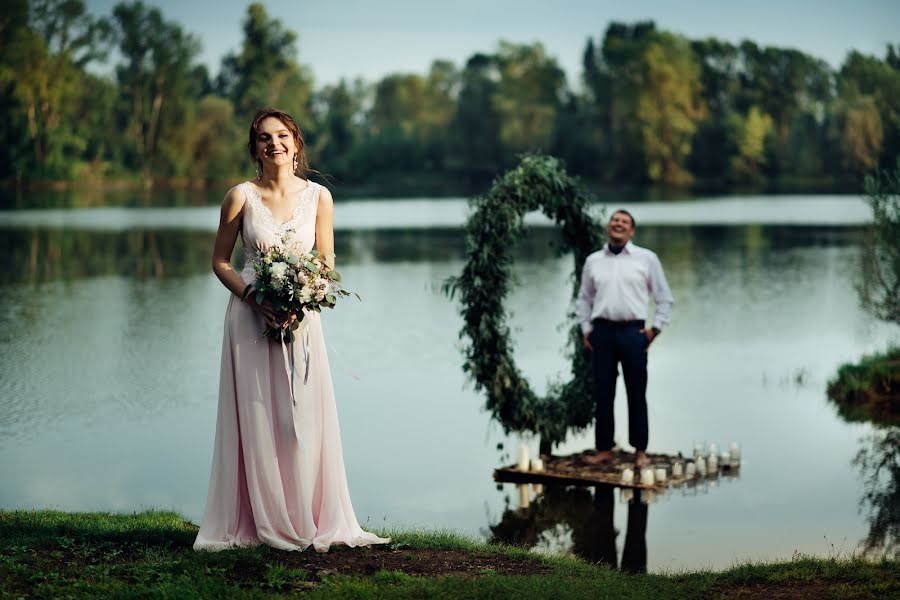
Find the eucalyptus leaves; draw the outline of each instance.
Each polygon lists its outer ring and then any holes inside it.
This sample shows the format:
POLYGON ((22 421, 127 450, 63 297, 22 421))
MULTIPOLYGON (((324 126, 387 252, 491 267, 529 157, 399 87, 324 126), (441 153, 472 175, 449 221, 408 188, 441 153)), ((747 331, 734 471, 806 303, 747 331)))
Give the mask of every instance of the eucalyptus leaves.
MULTIPOLYGON (((558 250, 562 254, 573 252, 573 298, 579 288, 581 271, 585 258, 598 247, 602 229, 587 210, 590 201, 567 173, 558 159, 540 155, 525 155, 517 167, 495 180, 488 193, 470 200, 471 215, 466 228, 467 261, 461 275, 445 282, 444 291, 452 297, 459 293, 464 324, 459 338, 469 340, 464 349, 464 370, 474 380, 476 389, 487 393, 486 407, 507 431, 531 432, 542 436, 542 451, 549 452, 551 444, 562 441, 569 429, 585 428, 592 422, 593 414, 589 357, 582 351, 580 330, 574 322, 569 334, 572 375, 571 381, 555 384, 544 398, 537 396, 514 363, 503 302, 511 287, 512 250, 524 232, 523 218, 528 212, 540 210, 561 228, 563 244, 558 250)), ((538 319, 559 319, 560 314, 534 315, 538 319)))
POLYGON ((279 243, 252 259, 256 280, 245 290, 243 300, 252 295, 257 305, 268 299, 277 313, 293 313, 298 318, 290 322, 290 326, 281 328, 267 327, 263 333, 267 337, 276 341, 293 341, 295 332, 303 318, 303 310, 320 312, 322 308, 334 308, 338 297, 345 297, 352 294, 340 286, 341 278, 338 272, 327 268, 324 257, 315 250, 307 253, 300 251, 297 246, 289 242, 293 230, 287 229, 279 243))

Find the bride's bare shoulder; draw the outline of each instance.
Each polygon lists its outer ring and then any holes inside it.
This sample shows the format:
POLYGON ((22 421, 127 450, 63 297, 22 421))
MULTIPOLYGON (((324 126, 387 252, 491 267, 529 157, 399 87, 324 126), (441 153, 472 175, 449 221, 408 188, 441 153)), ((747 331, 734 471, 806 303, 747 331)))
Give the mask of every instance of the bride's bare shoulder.
POLYGON ((333 210, 334 202, 333 197, 329 189, 322 185, 318 195, 318 211, 327 210, 333 210))
POLYGON ((247 196, 244 188, 245 184, 240 184, 231 188, 225 195, 222 205, 222 214, 234 215, 239 214, 242 210, 247 199, 247 196))

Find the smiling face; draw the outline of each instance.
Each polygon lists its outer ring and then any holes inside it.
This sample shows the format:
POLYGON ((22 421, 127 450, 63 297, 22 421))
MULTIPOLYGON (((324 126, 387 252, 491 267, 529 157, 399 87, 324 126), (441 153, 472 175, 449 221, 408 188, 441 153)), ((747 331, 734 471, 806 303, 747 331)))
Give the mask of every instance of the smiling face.
POLYGON ((294 136, 285 123, 273 116, 262 119, 256 128, 255 157, 264 164, 271 164, 277 166, 286 164, 290 166, 297 151, 297 144, 294 136))
POLYGON ((635 232, 634 222, 628 213, 616 211, 612 215, 607 226, 607 230, 610 243, 614 245, 623 245, 631 240, 635 232))

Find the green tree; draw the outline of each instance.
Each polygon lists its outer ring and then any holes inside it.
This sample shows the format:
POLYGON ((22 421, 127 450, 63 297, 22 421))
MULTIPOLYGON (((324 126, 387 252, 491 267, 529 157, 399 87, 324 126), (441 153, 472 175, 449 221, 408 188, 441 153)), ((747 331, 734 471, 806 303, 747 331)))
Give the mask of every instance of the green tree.
POLYGON ((737 142, 737 154, 731 158, 731 175, 734 180, 744 182, 761 182, 760 168, 766 163, 765 151, 767 138, 774 132, 774 123, 772 118, 753 105, 746 116, 732 115, 731 124, 734 132, 733 137, 737 142))
POLYGON ((375 158, 381 168, 391 170, 431 171, 443 168, 447 151, 447 134, 456 110, 456 89, 458 85, 458 74, 452 64, 446 61, 434 61, 426 78, 416 74, 398 74, 387 76, 375 85, 372 109, 369 114, 370 136, 367 146, 378 154, 375 158))
POLYGON ((869 234, 866 238, 866 244, 863 256, 863 274, 862 281, 858 289, 863 306, 880 319, 900 325, 900 158, 892 170, 884 170, 866 178, 865 187, 868 202, 873 212, 873 223, 869 234))
POLYGON ((182 147, 184 152, 180 159, 189 167, 191 178, 206 181, 214 181, 228 178, 249 168, 250 163, 245 146, 239 142, 247 135, 238 125, 235 119, 233 107, 229 100, 209 94, 199 101, 189 123, 189 135, 186 142, 182 147))
POLYGON ((460 172, 472 183, 484 184, 490 181, 502 166, 503 152, 500 136, 501 117, 493 101, 498 92, 500 78, 495 57, 479 53, 469 58, 460 76, 460 88, 456 111, 451 125, 449 151, 451 155, 448 160, 453 169, 460 172))
POLYGON ((360 79, 351 84, 342 79, 337 85, 325 87, 317 96, 316 104, 319 123, 314 152, 328 172, 348 180, 357 179, 365 174, 365 166, 355 164, 354 155, 362 137, 363 107, 367 94, 366 86, 360 79))
POLYGON ((243 39, 238 53, 230 53, 224 58, 217 85, 219 93, 232 99, 238 119, 250 120, 257 109, 266 106, 274 106, 291 113, 305 134, 313 125, 310 102, 312 94, 312 76, 309 69, 297 63, 296 33, 286 28, 280 20, 270 18, 262 3, 253 3, 248 6, 243 25, 243 39))
POLYGON ((503 145, 506 160, 510 165, 517 155, 530 151, 546 151, 552 146, 557 113, 561 107, 566 89, 565 73, 554 58, 547 55, 543 46, 539 43, 528 45, 501 42, 495 59, 499 76, 499 81, 493 99, 495 109, 500 118, 500 138, 503 145))
POLYGON ((601 50, 601 72, 606 83, 605 99, 598 106, 607 113, 601 117, 607 124, 607 130, 612 143, 612 175, 615 179, 634 182, 645 182, 647 171, 642 132, 637 115, 638 101, 643 85, 642 75, 644 70, 643 57, 647 46, 657 33, 655 23, 648 21, 630 25, 614 22, 609 25, 605 33, 601 50))
POLYGON ((86 95, 84 67, 103 56, 105 40, 108 34, 108 24, 88 15, 82 0, 39 0, 32 3, 28 12, 20 2, 8 18, 9 37, 4 40, 3 60, 0 64, 0 84, 25 114, 31 155, 27 170, 30 174, 65 178, 71 174, 71 167, 79 160, 87 141, 74 133, 75 125, 85 109, 84 102, 86 95))
POLYGON ((177 23, 166 21, 158 9, 149 7, 138 1, 116 5, 113 10, 116 39, 122 62, 115 68, 121 96, 120 119, 127 133, 128 165, 139 168, 147 185, 151 185, 153 173, 183 174, 187 166, 179 155, 184 148, 184 139, 189 133, 184 125, 190 116, 193 102, 193 62, 200 50, 199 42, 192 36, 185 33, 177 23))
POLYGON ((875 99, 870 96, 865 96, 851 91, 837 101, 832 112, 831 136, 840 152, 842 165, 844 169, 858 176, 868 173, 878 165, 884 138, 884 134, 880 114, 875 99))
POLYGON ((642 56, 642 85, 637 97, 636 116, 641 135, 648 179, 652 182, 678 186, 690 183, 692 177, 685 167, 689 156, 693 137, 705 110, 700 93, 700 68, 686 39, 663 33, 655 36, 648 44, 642 56))
POLYGON ((442 170, 447 166, 450 147, 448 132, 456 112, 460 82, 460 74, 452 62, 445 60, 436 60, 431 64, 426 81, 426 109, 422 121, 424 129, 426 167, 430 170, 442 170))
MULTIPOLYGON (((893 169, 893 163, 900 154, 900 69, 896 68, 887 60, 882 60, 853 51, 848 54, 838 74, 839 89, 842 93, 837 112, 848 109, 839 105, 848 97, 853 98, 856 94, 871 97, 878 111, 883 136, 878 163, 881 168, 893 169)), ((873 128, 872 119, 870 115, 866 118, 869 128, 873 128)), ((892 46, 888 54, 888 60, 894 50, 892 46)), ((871 110, 865 107, 864 111, 871 110)))
POLYGON ((736 109, 736 102, 740 86, 738 75, 740 68, 740 54, 738 48, 730 43, 712 38, 692 42, 692 47, 700 67, 700 79, 703 101, 707 109, 706 116, 698 125, 697 131, 693 139, 691 154, 688 164, 691 171, 696 177, 712 180, 721 179, 729 170, 731 157, 736 153, 737 143, 732 137, 733 129, 730 125, 730 120, 736 109))

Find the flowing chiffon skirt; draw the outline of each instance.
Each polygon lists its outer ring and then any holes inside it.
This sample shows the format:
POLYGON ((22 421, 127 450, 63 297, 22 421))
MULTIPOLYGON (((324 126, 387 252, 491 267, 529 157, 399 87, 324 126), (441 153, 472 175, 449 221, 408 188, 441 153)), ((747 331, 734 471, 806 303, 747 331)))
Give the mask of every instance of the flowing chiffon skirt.
POLYGON ((262 543, 284 550, 303 550, 310 546, 322 553, 334 544, 357 546, 386 543, 390 541, 362 530, 354 513, 346 479, 334 392, 319 313, 305 315, 294 344, 286 346, 294 361, 293 400, 291 393, 290 361, 286 364, 283 346, 262 336, 264 321, 251 307, 232 296, 227 307, 223 340, 218 412, 212 470, 204 518, 193 548, 197 550, 215 550, 262 543), (308 335, 308 375, 305 360, 307 353, 301 340, 308 335))

